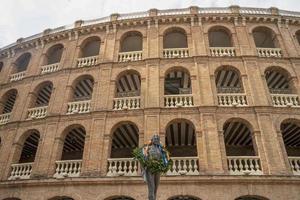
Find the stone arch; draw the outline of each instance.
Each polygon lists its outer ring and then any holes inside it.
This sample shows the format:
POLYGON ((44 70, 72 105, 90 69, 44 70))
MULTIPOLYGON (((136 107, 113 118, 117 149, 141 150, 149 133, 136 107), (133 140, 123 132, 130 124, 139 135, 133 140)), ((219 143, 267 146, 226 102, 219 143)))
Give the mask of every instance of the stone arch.
POLYGON ((267 68, 266 68, 264 72, 265 79, 270 93, 279 94, 285 93, 286 94, 290 94, 296 92, 295 86, 294 85, 291 81, 291 75, 288 70, 285 69, 281 67, 275 66, 271 66, 267 68))
POLYGON ((280 123, 280 130, 283 140, 286 152, 289 157, 299 157, 300 155, 300 121, 299 119, 291 118, 287 118, 280 123))
POLYGON ((166 29, 163 34, 163 47, 164 49, 173 48, 188 48, 187 33, 184 28, 178 27, 171 27, 167 29, 166 29))
POLYGON ((141 77, 140 73, 136 70, 132 69, 128 70, 126 70, 119 73, 116 79, 115 96, 116 97, 123 97, 136 96, 140 96, 141 88, 141 77))
POLYGON ((22 145, 22 148, 20 152, 16 152, 19 154, 16 158, 18 159, 17 163, 23 163, 34 162, 36 154, 38 150, 39 145, 39 141, 41 136, 40 132, 36 129, 32 129, 28 130, 22 134, 17 143, 22 145))
POLYGON ((110 197, 104 199, 106 200, 134 200, 134 198, 127 196, 112 196, 110 197))
POLYGON ((241 78, 241 74, 239 70, 235 67, 231 66, 219 66, 215 71, 215 83, 217 88, 217 92, 220 93, 242 93, 244 92, 242 79, 241 78))
POLYGON ((55 196, 57 197, 53 197, 47 200, 74 200, 74 198, 67 196, 55 196))
POLYGON ((5 198, 2 200, 22 200, 20 198, 10 197, 9 198, 5 198))
POLYGON ((189 70, 183 67, 172 67, 165 71, 164 88, 164 93, 165 95, 170 94, 191 94, 192 92, 191 78, 189 70))
POLYGON ((169 200, 202 200, 200 198, 190 195, 175 195, 177 196, 173 196, 169 198, 167 199, 169 200))
POLYGON ((15 62, 14 61, 14 66, 12 74, 13 73, 18 73, 24 71, 26 71, 31 59, 31 53, 27 52, 28 53, 25 53, 19 56, 15 62))
POLYGON ((93 76, 88 74, 84 74, 86 75, 81 75, 75 79, 72 83, 71 88, 72 88, 70 97, 71 101, 77 101, 90 100, 92 97, 94 84, 94 80, 95 80, 93 76))
POLYGON ((265 26, 257 26, 252 29, 252 33, 256 47, 259 48, 280 48, 279 43, 277 38, 276 33, 272 28, 265 26))
POLYGON ((33 92, 33 97, 31 100, 30 107, 36 107, 47 106, 49 103, 53 89, 53 85, 52 81, 45 81, 36 86, 33 92))
POLYGON ((49 48, 48 49, 45 55, 45 57, 44 64, 47 65, 58 63, 61 61, 62 53, 63 55, 64 45, 60 43, 54 45, 49 48))
POLYGON ((255 195, 244 195, 246 196, 241 196, 235 199, 236 200, 270 200, 266 198, 261 196, 255 195))
POLYGON ((208 32, 209 44, 210 47, 230 47, 234 46, 233 43, 232 36, 232 32, 226 27, 221 25, 217 25, 209 28, 208 32))
POLYGON ((17 89, 11 89, 9 90, 2 96, 1 101, 2 102, 1 109, 1 114, 11 113, 13 110, 17 96, 18 96, 18 92, 17 89))
POLYGON ((80 46, 80 53, 79 57, 83 58, 84 57, 88 57, 95 56, 99 55, 100 49, 101 40, 100 37, 96 36, 91 36, 82 41, 81 45, 80 46))
POLYGON ((141 32, 139 31, 128 31, 121 36, 120 41, 120 52, 140 51, 142 51, 143 47, 143 36, 141 32))

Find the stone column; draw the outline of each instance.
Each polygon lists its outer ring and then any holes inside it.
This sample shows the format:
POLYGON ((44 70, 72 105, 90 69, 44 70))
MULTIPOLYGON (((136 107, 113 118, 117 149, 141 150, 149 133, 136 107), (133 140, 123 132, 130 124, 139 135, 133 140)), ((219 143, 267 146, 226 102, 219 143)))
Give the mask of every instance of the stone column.
POLYGON ((256 47, 252 37, 252 34, 249 34, 246 24, 242 25, 236 25, 235 27, 236 35, 235 33, 237 43, 234 47, 239 48, 240 54, 242 56, 256 56, 256 47))
POLYGON ((145 103, 144 108, 148 108, 159 107, 160 105, 160 81, 159 65, 158 61, 154 60, 150 61, 147 61, 146 65, 145 76, 149 78, 146 81, 146 86, 145 103))
POLYGON ((105 109, 111 110, 113 106, 113 100, 115 92, 115 81, 112 81, 111 79, 112 67, 107 65, 104 65, 100 70, 100 74, 99 79, 100 79, 97 84, 97 91, 92 92, 96 94, 93 94, 93 98, 95 99, 95 106, 94 110, 107 110, 105 109))

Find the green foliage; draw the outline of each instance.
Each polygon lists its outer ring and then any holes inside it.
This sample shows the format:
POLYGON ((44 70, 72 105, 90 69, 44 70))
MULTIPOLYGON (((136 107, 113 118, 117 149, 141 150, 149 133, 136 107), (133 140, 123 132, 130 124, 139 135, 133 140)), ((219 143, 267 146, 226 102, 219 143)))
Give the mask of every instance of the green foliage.
POLYGON ((141 165, 144 169, 149 169, 151 173, 155 174, 156 173, 165 173, 171 168, 172 164, 172 160, 169 160, 167 166, 165 166, 163 161, 162 159, 158 160, 152 159, 145 159, 144 155, 143 154, 143 149, 141 148, 135 148, 133 151, 133 155, 135 159, 139 161, 141 165))

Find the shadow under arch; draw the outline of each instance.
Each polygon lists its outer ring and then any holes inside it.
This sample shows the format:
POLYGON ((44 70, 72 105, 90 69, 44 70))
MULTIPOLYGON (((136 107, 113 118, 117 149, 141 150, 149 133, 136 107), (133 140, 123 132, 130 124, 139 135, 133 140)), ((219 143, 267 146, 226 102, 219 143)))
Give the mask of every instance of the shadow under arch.
POLYGON ((176 195, 178 196, 174 196, 167 199, 168 200, 202 200, 200 198, 190 195, 176 195))
POLYGON ((136 200, 134 198, 127 196, 113 196, 109 197, 104 199, 105 200, 136 200))
POLYGON ((76 199, 66 196, 55 196, 57 197, 53 197, 47 200, 74 200, 76 199))
POLYGON ((120 41, 120 52, 125 52, 138 51, 142 51, 143 47, 143 34, 139 31, 128 31, 121 36, 120 41))
POLYGON ((244 195, 246 196, 242 196, 235 199, 236 200, 270 200, 266 198, 261 196, 253 195, 244 195))
POLYGON ((186 31, 182 28, 175 26, 176 27, 171 27, 165 30, 163 34, 163 47, 164 49, 175 48, 188 48, 187 35, 186 31))

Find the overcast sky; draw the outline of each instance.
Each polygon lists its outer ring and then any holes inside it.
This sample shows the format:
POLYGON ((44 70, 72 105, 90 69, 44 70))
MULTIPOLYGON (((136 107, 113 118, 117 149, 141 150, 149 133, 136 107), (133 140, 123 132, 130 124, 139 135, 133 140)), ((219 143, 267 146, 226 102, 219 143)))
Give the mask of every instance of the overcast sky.
POLYGON ((75 21, 81 19, 85 20, 107 16, 113 13, 125 13, 139 11, 146 11, 152 8, 162 9, 179 8, 183 8, 195 5, 201 7, 220 7, 234 5, 253 7, 260 7, 267 8, 274 6, 286 10, 300 11, 300 0, 1 0, 0 23, 0 48, 14 42, 21 37, 26 37, 41 32, 47 28, 53 28, 64 25, 73 23, 75 21))

